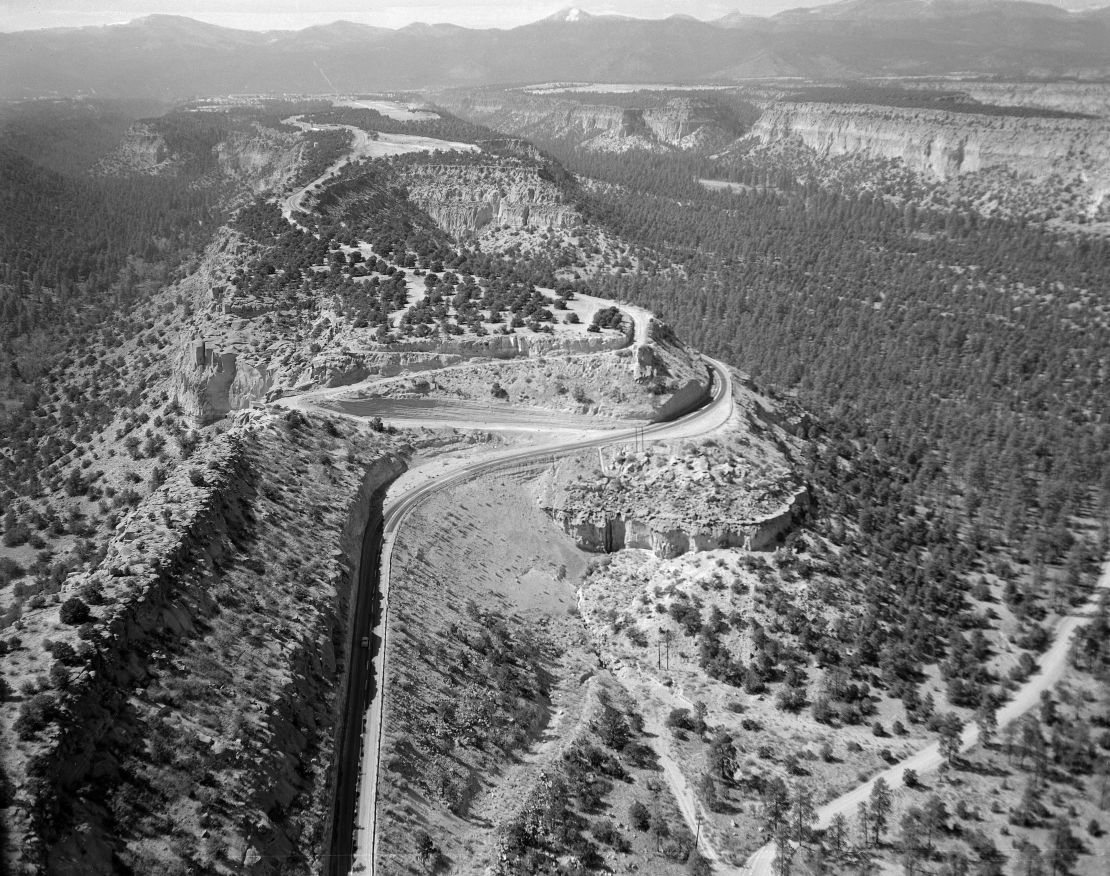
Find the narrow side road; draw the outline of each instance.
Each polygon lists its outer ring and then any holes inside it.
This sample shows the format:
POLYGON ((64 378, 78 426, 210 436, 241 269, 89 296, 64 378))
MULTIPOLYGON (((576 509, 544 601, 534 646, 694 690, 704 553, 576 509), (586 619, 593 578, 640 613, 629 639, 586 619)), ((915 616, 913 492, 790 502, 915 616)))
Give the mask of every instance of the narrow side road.
POLYGON ((315 179, 281 199, 281 208, 284 219, 304 230, 293 218, 295 213, 303 209, 305 197, 318 189, 347 164, 368 157, 381 157, 423 151, 448 150, 470 152, 481 151, 476 145, 442 140, 414 135, 379 133, 374 137, 366 131, 350 125, 318 125, 305 122, 298 116, 285 119, 283 123, 295 126, 305 131, 345 129, 352 133, 352 148, 315 179))
MULTIPOLYGON (((1091 617, 1103 593, 1110 589, 1110 560, 1107 560, 1092 595, 1084 605, 1059 621, 1050 648, 1040 657, 1038 669, 998 711, 997 720, 999 729, 1016 720, 1039 704, 1041 693, 1052 689, 1061 679, 1067 667, 1067 659, 1073 633, 1091 617)), ((870 796, 875 781, 881 776, 892 789, 902 788, 904 771, 909 767, 921 775, 937 770, 943 762, 937 743, 932 743, 857 787, 819 808, 817 828, 826 828, 837 814, 852 817, 861 802, 870 796)), ((775 854, 773 845, 767 843, 748 859, 744 872, 750 876, 771 876, 775 854)), ((961 751, 966 751, 978 742, 979 734, 977 726, 970 724, 962 732, 961 751)))

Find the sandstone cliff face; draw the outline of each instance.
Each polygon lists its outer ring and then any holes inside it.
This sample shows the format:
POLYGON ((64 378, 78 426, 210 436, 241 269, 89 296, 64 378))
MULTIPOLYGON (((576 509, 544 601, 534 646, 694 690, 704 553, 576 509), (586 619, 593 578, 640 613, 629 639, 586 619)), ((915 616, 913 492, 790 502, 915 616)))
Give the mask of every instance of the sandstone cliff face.
POLYGON ((534 169, 527 167, 509 170, 498 166, 443 165, 439 166, 415 166, 404 174, 410 199, 426 212, 445 230, 456 237, 478 232, 489 226, 505 228, 519 228, 530 225, 546 228, 569 228, 581 223, 581 217, 554 184, 540 178, 534 169))
POLYGON ((297 135, 281 133, 256 126, 253 133, 235 132, 215 147, 217 161, 222 172, 245 183, 256 193, 280 189, 294 176, 304 148, 297 135))
POLYGON ((660 559, 669 559, 685 553, 733 547, 751 551, 764 551, 776 548, 785 536, 805 521, 812 509, 812 499, 807 489, 801 488, 776 512, 748 520, 742 520, 701 528, 696 522, 676 521, 669 527, 665 520, 628 518, 619 513, 590 513, 586 515, 568 509, 549 509, 550 514, 575 541, 580 548, 590 551, 608 553, 627 548, 647 549, 660 559))
POLYGON ((628 344, 629 334, 620 335, 602 334, 569 338, 557 335, 533 334, 494 335, 466 340, 412 341, 390 344, 372 344, 370 349, 359 351, 328 351, 313 358, 299 388, 306 388, 310 385, 333 387, 346 386, 374 376, 387 377, 443 368, 469 359, 507 359, 537 357, 565 353, 584 353, 620 349, 628 344))
POLYGON ((298 135, 281 132, 256 124, 249 130, 236 130, 214 145, 211 156, 184 156, 171 150, 156 123, 138 122, 132 126, 114 151, 100 162, 101 171, 109 173, 173 174, 180 170, 187 157, 208 162, 214 160, 216 168, 227 177, 257 193, 282 188, 295 173, 304 149, 298 135))
POLYGON ((37 778, 27 785, 25 860, 35 872, 153 872, 155 860, 217 873, 319 873, 326 850, 323 829, 330 803, 334 731, 342 708, 341 674, 350 663, 346 635, 351 588, 358 571, 362 533, 374 510, 375 493, 402 471, 405 463, 381 439, 329 433, 296 413, 275 417, 244 413, 233 429, 205 448, 121 523, 101 565, 89 575, 66 583, 66 596, 95 587, 104 599, 95 604, 92 645, 58 703, 57 718, 34 744, 26 770, 37 778), (146 841, 153 834, 162 838, 155 852, 146 841), (327 454, 336 454, 336 465, 319 464, 327 454), (349 459, 355 447, 367 462, 349 459))
POLYGON ((921 89, 950 91, 954 88, 971 98, 985 104, 1004 106, 1042 108, 1097 116, 1105 118, 1110 117, 1110 90, 1104 82, 984 82, 963 81, 956 83, 949 79, 919 81, 910 80, 900 83, 900 87, 921 89))
POLYGON ((704 148, 711 145, 723 145, 744 133, 741 125, 725 108, 690 98, 676 98, 668 101, 664 107, 643 110, 642 115, 645 125, 659 141, 681 148, 704 148))
POLYGON ((609 552, 641 547, 664 559, 688 552, 734 547, 750 550, 770 550, 809 516, 813 503, 809 488, 794 475, 795 438, 777 422, 788 423, 792 416, 738 381, 734 385, 735 412, 727 427, 707 440, 649 446, 645 451, 618 450, 577 458, 571 463, 558 465, 540 484, 539 501, 544 510, 586 551, 609 552))
POLYGON ((711 143, 723 145, 744 133, 742 125, 727 109, 696 98, 674 98, 653 106, 634 108, 588 104, 552 96, 512 93, 503 95, 460 98, 447 95, 441 101, 448 108, 464 117, 489 124, 493 127, 527 136, 536 132, 548 137, 590 141, 589 147, 606 150, 635 147, 650 148, 661 146, 683 148, 701 147, 711 143))
POLYGON ((173 395, 185 413, 202 426, 213 422, 233 411, 251 407, 263 401, 273 385, 273 377, 263 365, 251 365, 233 352, 221 352, 209 346, 203 341, 196 341, 187 345, 179 357, 171 385, 173 395))
POLYGON ((556 133, 575 133, 582 136, 592 136, 602 132, 624 130, 629 134, 637 123, 636 113, 614 106, 584 105, 572 100, 526 95, 501 95, 494 97, 480 97, 466 100, 464 104, 453 106, 449 100, 446 105, 449 110, 464 109, 469 117, 491 119, 496 118, 502 125, 498 130, 523 132, 534 126, 542 125, 556 133))
POLYGON ((751 136, 765 145, 793 138, 825 157, 852 155, 875 159, 899 159, 912 169, 939 180, 1001 166, 1037 180, 1071 172, 1085 172, 1110 182, 1110 123, 1102 120, 993 117, 935 111, 808 103, 779 103, 769 106, 754 127, 751 136))
POLYGON ((115 150, 100 162, 100 170, 109 173, 134 173, 155 174, 168 171, 174 167, 174 157, 170 154, 163 136, 150 124, 140 122, 131 126, 115 150))

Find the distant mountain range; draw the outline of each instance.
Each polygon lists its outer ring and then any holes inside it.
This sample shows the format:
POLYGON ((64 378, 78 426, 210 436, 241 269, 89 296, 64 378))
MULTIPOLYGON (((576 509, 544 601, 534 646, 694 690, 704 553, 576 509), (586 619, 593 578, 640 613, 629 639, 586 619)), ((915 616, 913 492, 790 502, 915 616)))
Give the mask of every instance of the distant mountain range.
POLYGON ((0 98, 85 95, 170 100, 229 93, 357 91, 552 81, 665 82, 728 82, 768 76, 839 78, 885 75, 932 75, 958 73, 1042 78, 1110 76, 1110 8, 1071 12, 1057 6, 1008 0, 848 0, 826 6, 784 12, 768 18, 734 14, 709 23, 678 15, 657 21, 591 14, 571 8, 541 21, 508 30, 474 30, 451 25, 416 24, 395 30, 342 21, 295 31, 257 32, 224 28, 177 16, 154 15, 122 25, 0 33, 0 98))

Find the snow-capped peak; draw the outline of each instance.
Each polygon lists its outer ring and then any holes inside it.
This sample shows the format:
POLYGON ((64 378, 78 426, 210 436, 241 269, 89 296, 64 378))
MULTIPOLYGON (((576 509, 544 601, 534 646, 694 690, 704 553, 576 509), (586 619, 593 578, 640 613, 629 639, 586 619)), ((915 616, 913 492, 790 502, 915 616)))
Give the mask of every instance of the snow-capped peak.
POLYGON ((590 18, 590 14, 578 7, 567 7, 551 15, 545 20, 550 22, 565 23, 583 22, 590 18))

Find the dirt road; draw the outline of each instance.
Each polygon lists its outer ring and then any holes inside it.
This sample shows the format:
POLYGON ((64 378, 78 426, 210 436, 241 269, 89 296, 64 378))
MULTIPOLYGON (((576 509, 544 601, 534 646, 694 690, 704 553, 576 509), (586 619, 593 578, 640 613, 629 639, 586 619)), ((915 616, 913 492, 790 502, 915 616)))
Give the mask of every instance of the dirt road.
POLYGON ((698 838, 698 849, 701 855, 711 863, 714 873, 720 876, 738 876, 740 870, 724 861, 714 846, 711 837, 699 827, 706 822, 695 793, 672 754, 669 742, 669 732, 657 717, 676 707, 693 709, 693 704, 672 690, 665 687, 653 676, 624 665, 615 674, 625 688, 640 700, 648 742, 660 763, 664 778, 676 801, 689 830, 698 838), (657 708, 642 708, 645 700, 654 700, 657 708))
POLYGON ((302 117, 292 117, 282 121, 306 131, 345 129, 352 133, 353 141, 350 151, 331 165, 320 176, 284 197, 281 202, 282 215, 289 222, 303 228, 292 217, 303 208, 306 197, 317 190, 349 163, 366 158, 374 158, 423 151, 453 151, 476 152, 481 151, 476 145, 413 135, 378 133, 374 136, 359 128, 347 125, 318 125, 302 121, 302 117))
MULTIPOLYGON (((1041 693, 1051 689, 1058 683, 1067 667, 1067 658, 1073 634, 1091 616, 1103 592, 1110 588, 1110 560, 1107 560, 1093 594, 1086 604, 1075 612, 1061 619, 1056 628, 1052 645, 1041 657, 1038 670, 997 713, 999 729, 1011 723, 1039 704, 1041 693)), ((853 816, 861 802, 869 797, 875 781, 881 776, 892 789, 902 788, 904 771, 909 767, 921 775, 937 770, 943 762, 937 743, 933 743, 818 809, 818 828, 827 827, 835 815, 853 816)), ((773 870, 774 848, 769 844, 762 847, 748 859, 744 872, 750 876, 770 876, 773 870)), ((979 740, 978 728, 972 723, 962 733, 961 752, 970 748, 979 740)))

